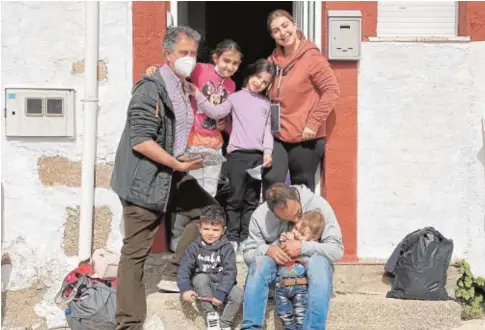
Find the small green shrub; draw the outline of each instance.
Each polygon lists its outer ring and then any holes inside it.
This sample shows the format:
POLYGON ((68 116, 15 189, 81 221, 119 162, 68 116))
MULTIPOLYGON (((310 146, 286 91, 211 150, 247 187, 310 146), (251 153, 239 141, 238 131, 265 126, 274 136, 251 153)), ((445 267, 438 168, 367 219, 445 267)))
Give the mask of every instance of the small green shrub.
POLYGON ((485 279, 481 277, 474 278, 469 265, 464 259, 457 264, 460 268, 460 272, 462 275, 457 282, 457 287, 455 291, 455 296, 457 300, 463 307, 461 318, 465 320, 480 318, 485 315, 485 305, 484 301, 485 295, 485 279))

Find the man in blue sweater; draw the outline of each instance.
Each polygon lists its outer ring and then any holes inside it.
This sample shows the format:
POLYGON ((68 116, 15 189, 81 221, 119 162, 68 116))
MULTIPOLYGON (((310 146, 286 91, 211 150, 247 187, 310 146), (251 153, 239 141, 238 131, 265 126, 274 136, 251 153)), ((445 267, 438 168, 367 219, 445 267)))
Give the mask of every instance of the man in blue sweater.
POLYGON ((201 306, 206 314, 207 330, 222 330, 231 329, 233 321, 242 303, 243 291, 236 283, 237 269, 235 252, 229 240, 224 236, 225 228, 225 216, 224 209, 219 206, 211 205, 202 209, 199 224, 200 236, 189 244, 180 263, 177 282, 184 301, 190 302, 196 297, 210 298, 211 301, 201 301, 201 306), (223 306, 223 311, 220 320, 216 310, 218 306, 223 306))

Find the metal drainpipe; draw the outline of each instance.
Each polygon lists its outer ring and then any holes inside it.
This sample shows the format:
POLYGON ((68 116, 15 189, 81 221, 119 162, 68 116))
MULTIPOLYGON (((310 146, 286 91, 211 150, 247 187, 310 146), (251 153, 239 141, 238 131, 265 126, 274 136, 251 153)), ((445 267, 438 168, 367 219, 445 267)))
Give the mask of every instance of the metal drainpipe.
POLYGON ((85 78, 83 108, 84 125, 83 140, 82 173, 82 183, 81 187, 82 191, 79 230, 79 256, 80 260, 85 260, 91 257, 92 249, 93 221, 93 215, 95 184, 94 180, 95 172, 96 150, 97 115, 98 103, 98 82, 97 78, 98 64, 99 40, 99 1, 85 1, 86 8, 85 63, 85 78))

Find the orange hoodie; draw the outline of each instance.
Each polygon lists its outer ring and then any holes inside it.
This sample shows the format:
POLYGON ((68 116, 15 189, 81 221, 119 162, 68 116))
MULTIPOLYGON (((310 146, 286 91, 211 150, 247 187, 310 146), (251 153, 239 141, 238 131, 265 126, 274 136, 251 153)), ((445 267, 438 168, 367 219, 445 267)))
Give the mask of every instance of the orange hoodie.
POLYGON ((280 102, 280 117, 281 129, 279 133, 274 136, 286 142, 303 142, 302 134, 305 126, 317 133, 316 138, 326 137, 326 119, 334 108, 339 95, 339 87, 333 71, 326 59, 320 52, 315 44, 308 40, 302 40, 295 55, 289 58, 285 58, 280 47, 275 49, 269 59, 274 64, 281 70, 275 78, 268 95, 273 103, 280 102), (280 86, 280 97, 278 97, 278 86, 280 86))

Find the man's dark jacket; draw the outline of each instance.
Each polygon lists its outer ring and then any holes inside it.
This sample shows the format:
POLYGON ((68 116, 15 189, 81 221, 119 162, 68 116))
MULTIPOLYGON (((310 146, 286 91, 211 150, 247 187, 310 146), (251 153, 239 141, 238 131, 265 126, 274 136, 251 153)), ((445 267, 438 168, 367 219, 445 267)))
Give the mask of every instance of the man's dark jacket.
POLYGON ((172 156, 174 145, 175 119, 174 110, 161 75, 158 71, 151 77, 145 77, 135 84, 132 91, 132 97, 128 107, 126 123, 116 154, 115 163, 111 181, 111 187, 122 199, 152 211, 165 212, 167 205, 170 191, 173 169, 153 161, 132 149, 135 145, 148 140, 153 140, 172 156))

